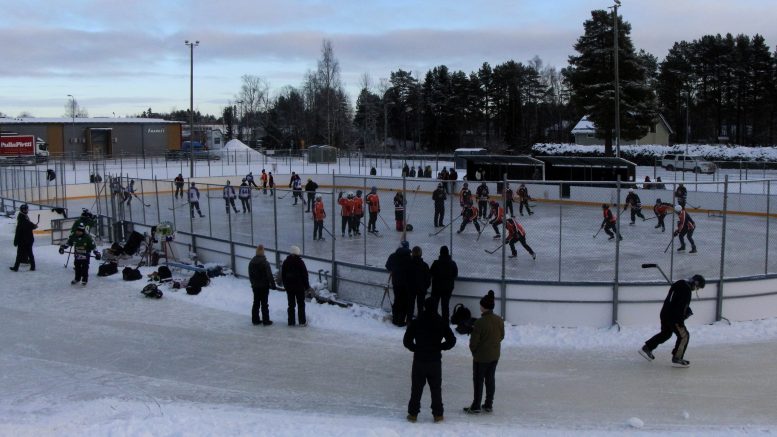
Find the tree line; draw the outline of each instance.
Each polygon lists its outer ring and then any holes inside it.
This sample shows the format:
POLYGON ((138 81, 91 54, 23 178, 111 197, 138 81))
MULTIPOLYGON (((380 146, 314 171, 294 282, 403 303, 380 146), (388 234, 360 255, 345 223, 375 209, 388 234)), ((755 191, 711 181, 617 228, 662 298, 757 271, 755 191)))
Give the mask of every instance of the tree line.
MULTIPOLYGON (((567 67, 560 70, 544 64, 538 56, 525 63, 510 60, 494 66, 484 62, 477 71, 467 73, 439 65, 422 74, 398 69, 376 84, 366 73, 362 78, 359 93, 353 106, 344 88, 331 41, 324 40, 316 70, 308 71, 301 87, 286 86, 271 97, 268 84, 258 76, 243 75, 241 89, 219 117, 210 117, 227 125, 227 136, 271 148, 296 149, 315 144, 329 144, 335 147, 440 152, 462 147, 485 147, 495 151, 527 152, 533 144, 546 142, 563 143, 572 141, 570 130, 586 114, 597 125, 597 136, 604 139, 607 152, 611 153, 614 136, 614 28, 616 16, 606 10, 595 10, 583 25, 583 34, 578 38, 567 67)), ((758 146, 774 144, 777 107, 777 58, 761 35, 706 35, 696 40, 676 42, 663 61, 633 45, 630 24, 618 16, 618 52, 621 140, 641 139, 662 114, 674 130, 673 142, 727 143, 758 146)), ((175 117, 188 122, 188 111, 181 111, 175 117)), ((195 113, 197 123, 208 117, 195 113)))

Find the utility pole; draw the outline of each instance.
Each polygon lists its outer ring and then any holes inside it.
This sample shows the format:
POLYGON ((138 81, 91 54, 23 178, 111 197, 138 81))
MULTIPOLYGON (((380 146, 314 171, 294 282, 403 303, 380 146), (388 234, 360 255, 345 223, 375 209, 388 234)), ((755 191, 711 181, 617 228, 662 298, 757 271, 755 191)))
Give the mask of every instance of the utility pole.
POLYGON ((199 45, 199 41, 190 42, 186 39, 185 43, 190 49, 190 124, 189 156, 190 166, 190 179, 194 177, 194 156, 193 158, 194 150, 194 131, 193 124, 194 120, 193 105, 193 48, 199 45))
POLYGON ((614 69, 615 91, 615 131, 616 153, 616 157, 620 157, 620 139, 621 135, 620 130, 620 97, 619 74, 619 43, 618 14, 618 7, 621 5, 620 0, 614 0, 613 12, 614 28, 614 44, 613 48, 614 56, 614 69))

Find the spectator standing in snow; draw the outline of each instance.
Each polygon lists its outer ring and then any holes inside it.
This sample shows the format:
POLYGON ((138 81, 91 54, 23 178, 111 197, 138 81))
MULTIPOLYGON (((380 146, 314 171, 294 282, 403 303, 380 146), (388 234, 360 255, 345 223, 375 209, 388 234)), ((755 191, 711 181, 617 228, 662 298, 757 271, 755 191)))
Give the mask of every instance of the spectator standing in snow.
POLYGON ((270 265, 266 258, 263 244, 256 247, 256 255, 251 260, 248 267, 249 277, 253 293, 253 303, 251 312, 253 325, 263 324, 264 326, 268 326, 272 324, 269 314, 268 300, 269 290, 277 288, 274 279, 270 265))
POLYGON ((290 253, 284 261, 281 268, 283 284, 286 290, 288 302, 288 326, 295 326, 298 319, 300 328, 307 326, 305 310, 305 293, 310 287, 307 268, 304 262, 300 256, 300 249, 296 246, 291 246, 290 253), (295 319, 295 306, 296 308, 297 321, 295 319))
POLYGON ((492 312, 495 306, 495 296, 493 290, 489 290, 486 296, 481 299, 480 304, 481 318, 474 323, 469 345, 473 358, 473 373, 474 393, 473 400, 470 406, 464 408, 464 412, 471 414, 477 414, 481 412, 481 403, 483 386, 485 383, 486 391, 485 401, 482 405, 482 410, 489 413, 493 411, 493 405, 495 389, 495 372, 500 355, 501 342, 504 338, 504 321, 492 312))
POLYGON ((406 348, 414 353, 411 375, 411 396, 408 406, 407 421, 416 422, 420 409, 420 403, 425 383, 429 384, 432 400, 431 405, 434 422, 442 422, 444 413, 441 390, 442 379, 441 362, 441 351, 452 349, 456 343, 456 338, 450 327, 436 311, 434 300, 430 298, 424 301, 423 309, 418 318, 410 323, 403 338, 403 343, 406 348))
POLYGON ((392 307, 392 323, 397 326, 402 327, 406 326, 407 322, 407 311, 411 297, 409 289, 410 287, 411 261, 411 253, 408 241, 402 241, 400 247, 388 257, 385 267, 389 271, 394 293, 394 299, 392 307))
POLYGON ((430 272, 432 279, 432 285, 431 296, 434 301, 434 307, 437 312, 437 304, 441 301, 441 309, 442 317, 447 323, 450 319, 449 303, 454 287, 454 282, 458 275, 458 271, 457 264, 452 260, 447 246, 441 246, 438 259, 433 262, 430 268, 430 272))

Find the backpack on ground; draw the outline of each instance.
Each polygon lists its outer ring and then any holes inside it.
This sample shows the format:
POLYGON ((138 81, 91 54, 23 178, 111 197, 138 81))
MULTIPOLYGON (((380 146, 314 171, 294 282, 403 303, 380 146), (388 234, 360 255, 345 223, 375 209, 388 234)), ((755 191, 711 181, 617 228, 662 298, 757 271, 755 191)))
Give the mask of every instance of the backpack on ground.
POLYGON ((124 253, 130 256, 136 254, 141 244, 144 240, 144 236, 137 231, 133 231, 129 236, 123 248, 124 253))
POLYGON ((473 332, 475 322, 477 319, 470 317, 461 322, 457 325, 455 329, 457 333, 469 335, 473 332))
POLYGON ((118 273, 118 267, 116 262, 109 261, 102 264, 98 267, 98 271, 97 276, 103 277, 112 275, 118 273))
POLYGON ((167 282, 172 280, 172 273, 168 266, 162 266, 159 267, 157 272, 159 279, 160 282, 167 282))
POLYGON ((201 271, 196 271, 193 275, 189 280, 186 288, 187 294, 194 295, 199 294, 203 287, 207 286, 209 284, 210 280, 207 274, 201 271))
POLYGON ((452 314, 450 318, 450 324, 458 325, 467 320, 471 318, 471 311, 462 304, 460 303, 454 306, 452 314))
POLYGON ((130 267, 126 267, 122 270, 122 274, 123 280, 128 281, 133 281, 142 279, 142 275, 140 271, 136 268, 134 269, 130 267))
POLYGON ((143 288, 141 292, 145 297, 158 299, 162 297, 163 293, 156 284, 148 284, 143 288))

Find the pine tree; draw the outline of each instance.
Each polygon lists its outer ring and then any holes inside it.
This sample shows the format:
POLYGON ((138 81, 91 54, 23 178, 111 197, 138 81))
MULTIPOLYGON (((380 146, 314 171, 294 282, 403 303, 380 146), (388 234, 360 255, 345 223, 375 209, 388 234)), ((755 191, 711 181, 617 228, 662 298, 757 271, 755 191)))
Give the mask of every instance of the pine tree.
MULTIPOLYGON (((580 55, 569 57, 570 67, 564 71, 572 92, 571 102, 596 125, 596 136, 605 139, 605 152, 608 156, 613 154, 614 123, 615 119, 614 106, 615 99, 613 41, 613 15, 604 10, 596 10, 591 12, 592 18, 584 23, 584 34, 578 40, 574 48, 580 55)), ((618 57, 620 92, 620 117, 621 137, 625 140, 640 138, 646 134, 657 118, 655 96, 649 84, 647 58, 636 53, 630 37, 631 25, 618 16, 618 57)))

